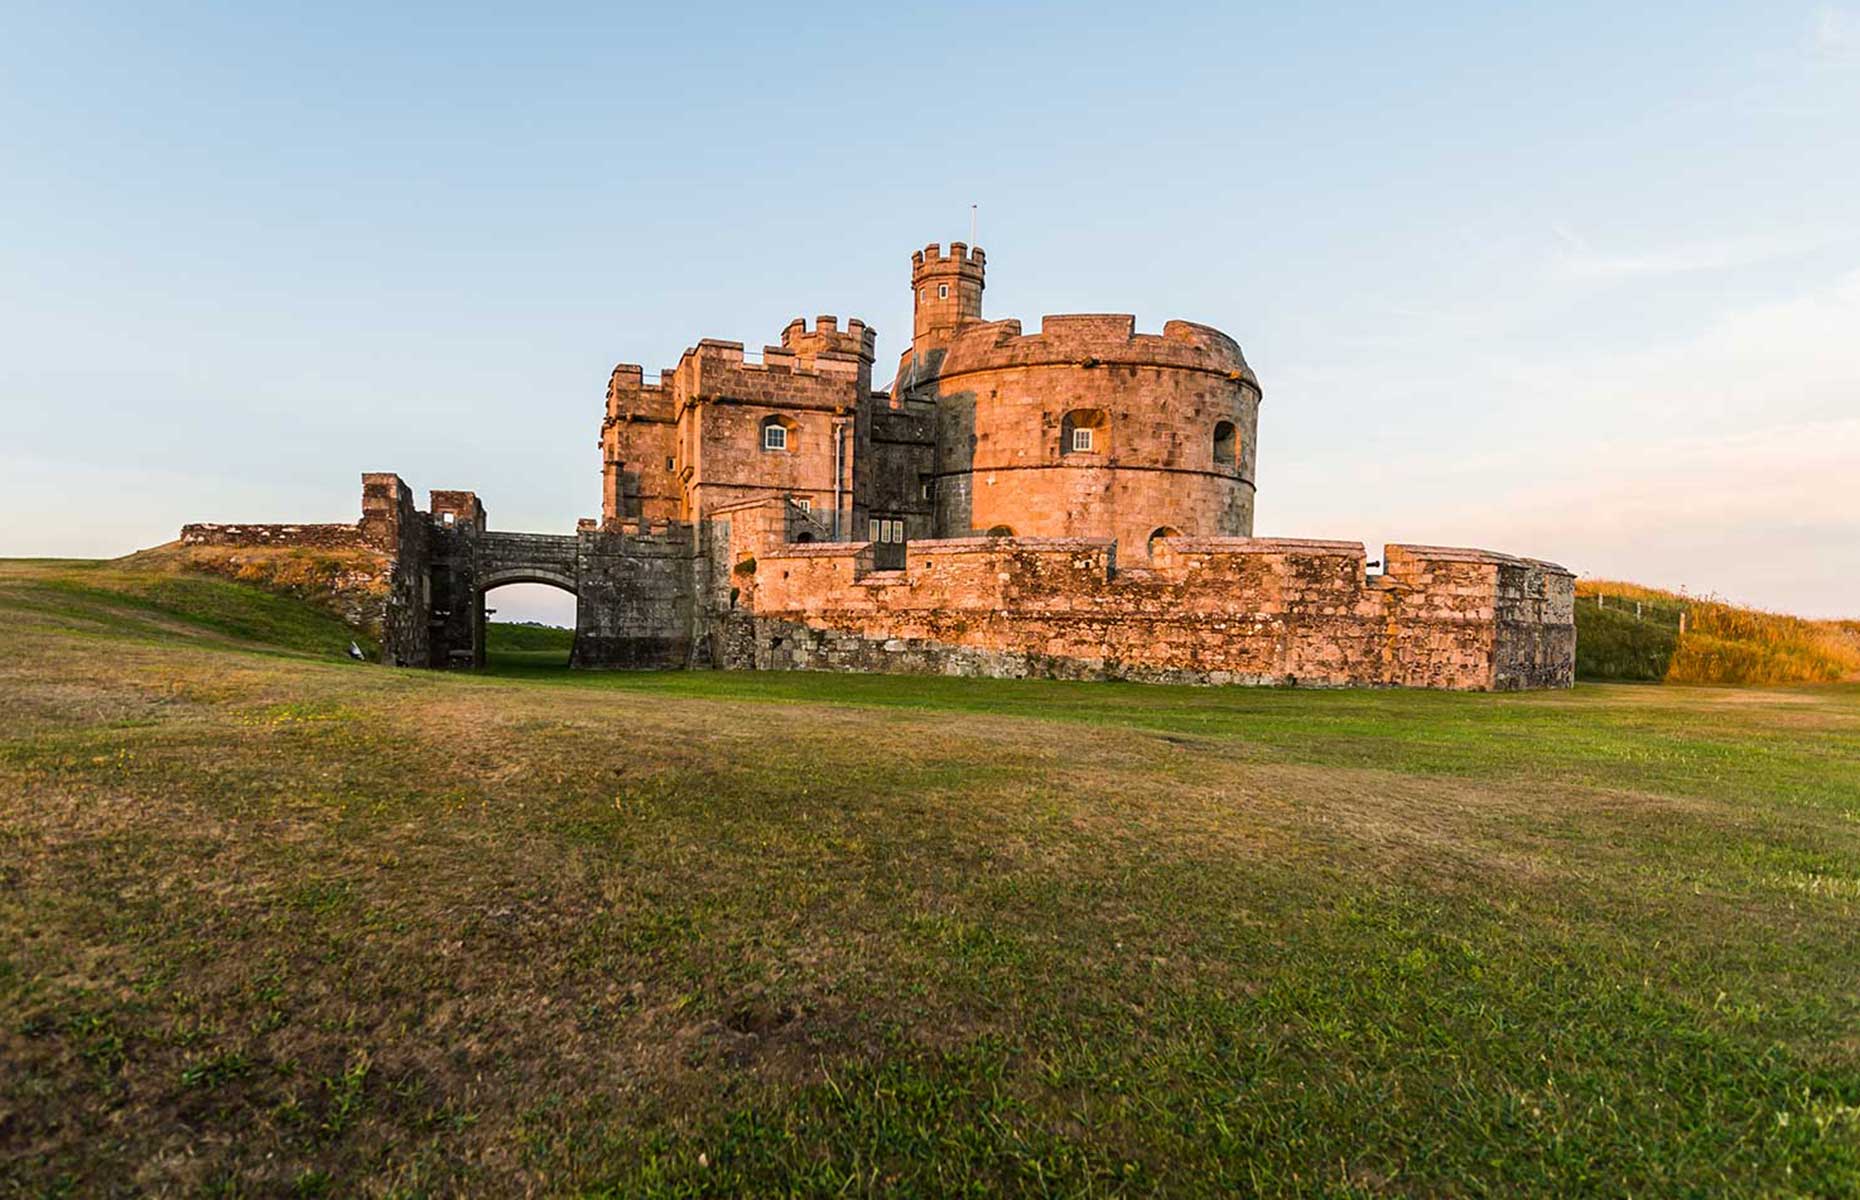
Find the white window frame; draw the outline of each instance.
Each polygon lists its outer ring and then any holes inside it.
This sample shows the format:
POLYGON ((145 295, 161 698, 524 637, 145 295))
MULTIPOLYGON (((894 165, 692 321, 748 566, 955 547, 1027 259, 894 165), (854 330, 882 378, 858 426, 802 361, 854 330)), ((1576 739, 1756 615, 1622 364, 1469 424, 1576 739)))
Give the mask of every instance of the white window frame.
POLYGON ((787 428, 778 422, 771 422, 763 426, 763 451, 784 451, 788 449, 787 428))
POLYGON ((1094 430, 1087 426, 1074 426, 1071 431, 1071 452, 1094 452, 1094 430))
POLYGON ((799 509, 805 513, 811 513, 811 498, 805 497, 795 497, 794 502, 799 509))
POLYGON ((881 521, 877 518, 870 518, 868 522, 868 541, 875 543, 881 541, 881 521))
POLYGON ((938 297, 940 300, 949 298, 949 286, 946 284, 938 284, 938 297))

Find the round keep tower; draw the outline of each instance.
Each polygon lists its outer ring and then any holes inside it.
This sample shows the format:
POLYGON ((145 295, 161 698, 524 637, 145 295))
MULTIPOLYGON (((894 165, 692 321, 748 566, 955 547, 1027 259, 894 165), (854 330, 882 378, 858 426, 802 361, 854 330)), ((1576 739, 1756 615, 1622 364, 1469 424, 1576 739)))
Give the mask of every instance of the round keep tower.
POLYGON ((1132 315, 1047 315, 1036 334, 1023 334, 1019 322, 981 320, 982 253, 956 244, 950 256, 913 255, 917 336, 900 367, 900 389, 936 400, 936 468, 932 484, 938 536, 996 535, 1115 538, 1120 563, 1147 563, 1149 543, 1156 536, 1251 536, 1253 523, 1259 385, 1236 342, 1213 327, 1179 320, 1166 322, 1160 334, 1137 333, 1132 315), (958 268, 946 282, 929 271, 954 261, 972 269, 973 292, 955 290, 970 277, 958 268))

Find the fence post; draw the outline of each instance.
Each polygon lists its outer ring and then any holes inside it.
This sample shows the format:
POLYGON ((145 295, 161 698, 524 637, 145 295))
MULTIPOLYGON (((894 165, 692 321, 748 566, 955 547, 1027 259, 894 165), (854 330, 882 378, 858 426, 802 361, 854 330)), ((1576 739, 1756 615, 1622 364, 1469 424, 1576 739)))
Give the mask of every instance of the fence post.
POLYGON ((1679 622, 1678 631, 1681 636, 1685 635, 1687 622, 1687 611, 1681 610, 1679 617, 1679 622))

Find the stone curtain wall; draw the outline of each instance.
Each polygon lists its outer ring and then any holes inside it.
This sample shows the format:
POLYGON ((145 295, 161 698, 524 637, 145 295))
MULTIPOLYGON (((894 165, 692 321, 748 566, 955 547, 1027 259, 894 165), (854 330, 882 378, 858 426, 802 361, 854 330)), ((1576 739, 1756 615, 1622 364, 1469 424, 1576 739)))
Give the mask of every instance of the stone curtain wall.
POLYGON ((791 543, 799 511, 781 497, 720 506, 713 521, 602 527, 589 520, 574 536, 490 532, 472 492, 434 493, 431 512, 422 512, 397 474, 364 475, 363 516, 355 526, 189 526, 182 539, 199 553, 348 548, 380 561, 370 585, 382 609, 383 660, 396 665, 461 666, 482 664, 484 590, 500 583, 537 579, 573 589, 579 601, 573 665, 584 667, 807 669, 1228 684, 1391 686, 1491 690, 1567 686, 1574 680, 1573 576, 1554 564, 1476 550, 1398 545, 1387 547, 1385 573, 1370 576, 1358 543, 1224 537, 1173 537, 1143 548, 1136 565, 1121 565, 1118 543, 1095 538, 971 538, 912 541, 900 570, 878 570, 873 543, 791 543))
POLYGON ((182 545, 242 548, 297 547, 323 549, 357 549, 369 546, 356 524, 234 524, 196 523, 182 526, 180 540, 182 545))
POLYGON ((912 543, 904 571, 873 571, 870 545, 764 546, 749 571, 737 570, 754 630, 750 660, 737 666, 1202 683, 1397 686, 1482 690, 1569 685, 1573 658, 1573 578, 1559 567, 1485 552, 1391 546, 1388 574, 1366 576, 1363 546, 1340 542, 1212 538, 1160 543, 1152 569, 1113 570, 1114 545, 1089 539, 963 539, 912 543))
POLYGON ((578 534, 577 557, 578 592, 577 627, 571 663, 578 667, 678 669, 694 665, 696 620, 696 531, 689 525, 671 525, 620 530, 582 529, 578 534))

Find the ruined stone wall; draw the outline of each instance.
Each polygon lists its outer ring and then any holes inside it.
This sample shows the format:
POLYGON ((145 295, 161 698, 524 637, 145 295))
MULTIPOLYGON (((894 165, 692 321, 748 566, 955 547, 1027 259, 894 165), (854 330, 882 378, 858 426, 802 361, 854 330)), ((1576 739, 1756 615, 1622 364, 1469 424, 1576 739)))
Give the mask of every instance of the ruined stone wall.
POLYGON ((183 546, 242 547, 250 548, 293 547, 327 549, 358 549, 369 545, 357 524, 250 524, 195 523, 182 526, 180 541, 183 546))
POLYGON ((1156 530, 1191 536, 1245 536, 1252 530, 1259 389, 1235 342, 1210 327, 1171 320, 1160 335, 1137 334, 1128 315, 1047 316, 1036 335, 1022 335, 1017 321, 972 324, 954 336, 929 385, 939 410, 935 491, 938 533, 949 538, 1003 528, 1018 536, 1099 537, 1117 541, 1126 562, 1140 563, 1156 530), (1087 429, 1090 446, 1078 448, 1073 429, 1087 429))
POLYGON ((390 558, 365 542, 357 525, 309 525, 191 524, 183 527, 181 539, 171 548, 162 548, 169 560, 187 570, 215 575, 296 597, 323 608, 378 642, 382 636, 392 565, 390 558))
POLYGON ((730 666, 1320 686, 1404 686, 1486 690, 1567 683, 1557 651, 1574 627, 1554 625, 1574 587, 1560 567, 1480 552, 1391 547, 1403 571, 1369 577, 1360 543, 1217 538, 1174 540, 1161 546, 1151 569, 1114 570, 1115 546, 1096 539, 960 539, 913 543, 903 571, 876 571, 870 545, 736 547, 738 564, 752 561, 738 606, 749 613, 754 635, 730 666), (1536 610, 1514 607, 1501 643, 1501 586, 1535 596, 1536 610), (1534 667, 1503 647, 1526 641, 1547 651, 1534 667))
POLYGON ((395 473, 364 473, 362 517, 358 527, 366 543, 390 558, 392 566, 382 624, 382 660, 390 665, 433 666, 430 621, 433 585, 429 553, 427 517, 416 508, 410 487, 395 473))

